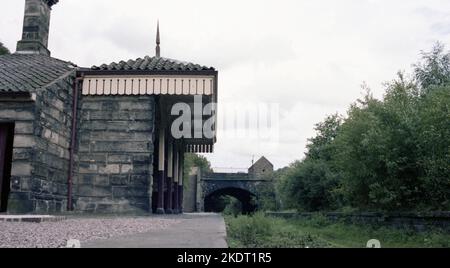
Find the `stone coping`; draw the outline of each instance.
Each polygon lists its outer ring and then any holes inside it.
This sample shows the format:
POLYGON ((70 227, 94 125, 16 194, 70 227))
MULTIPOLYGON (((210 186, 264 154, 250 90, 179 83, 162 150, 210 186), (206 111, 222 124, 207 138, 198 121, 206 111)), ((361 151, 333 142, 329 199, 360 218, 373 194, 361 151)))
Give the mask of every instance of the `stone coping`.
MULTIPOLYGON (((371 218, 380 217, 389 218, 393 217, 416 218, 441 218, 450 220, 450 211, 439 211, 435 212, 390 212, 386 213, 378 212, 355 212, 351 213, 337 212, 327 212, 321 213, 325 216, 332 217, 367 217, 371 218)), ((294 217, 304 217, 313 216, 319 213, 307 212, 266 212, 267 215, 275 216, 294 217)))
POLYGON ((31 223, 52 222, 57 222, 65 220, 66 218, 65 216, 61 216, 41 215, 0 215, 0 222, 27 222, 31 223))

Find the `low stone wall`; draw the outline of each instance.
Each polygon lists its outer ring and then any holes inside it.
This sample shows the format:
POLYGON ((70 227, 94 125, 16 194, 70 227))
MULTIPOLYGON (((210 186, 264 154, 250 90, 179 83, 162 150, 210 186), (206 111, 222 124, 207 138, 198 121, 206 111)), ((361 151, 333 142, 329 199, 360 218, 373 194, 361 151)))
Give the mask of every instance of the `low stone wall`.
MULTIPOLYGON (((352 213, 331 212, 322 214, 330 221, 342 221, 346 223, 357 224, 368 224, 376 226, 388 226, 396 228, 411 228, 417 231, 425 231, 434 228, 438 228, 450 231, 450 212, 411 213, 352 213)), ((289 219, 309 219, 318 213, 306 213, 284 212, 267 212, 266 215, 275 217, 279 217, 289 219)))

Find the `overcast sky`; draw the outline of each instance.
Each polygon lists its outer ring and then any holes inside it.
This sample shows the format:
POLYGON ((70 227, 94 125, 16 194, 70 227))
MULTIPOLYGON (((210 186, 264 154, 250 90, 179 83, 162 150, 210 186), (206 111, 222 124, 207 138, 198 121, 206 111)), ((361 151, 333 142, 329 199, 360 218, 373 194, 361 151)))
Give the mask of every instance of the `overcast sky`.
MULTIPOLYGON (((277 103, 280 107, 280 131, 279 142, 270 142, 259 140, 227 138, 219 132, 219 138, 214 155, 208 156, 215 168, 245 168, 249 166, 253 155, 257 158, 264 155, 279 168, 303 157, 307 139, 314 135, 314 124, 323 120, 325 116, 337 112, 344 114, 351 103, 362 95, 361 86, 364 82, 368 84, 376 97, 381 97, 383 92, 383 82, 393 79, 398 70, 410 71, 421 50, 429 50, 437 40, 450 45, 450 0, 309 0, 227 0, 222 1, 200 0, 166 0, 162 1, 142 0, 61 0, 53 9, 49 45, 53 57, 71 61, 84 67, 115 61, 154 55, 156 24, 158 18, 161 24, 162 56, 212 66, 219 70, 219 103, 241 102, 262 103, 277 103)), ((15 51, 16 42, 20 39, 23 18, 24 0, 0 0, 0 39, 10 50, 15 51)))

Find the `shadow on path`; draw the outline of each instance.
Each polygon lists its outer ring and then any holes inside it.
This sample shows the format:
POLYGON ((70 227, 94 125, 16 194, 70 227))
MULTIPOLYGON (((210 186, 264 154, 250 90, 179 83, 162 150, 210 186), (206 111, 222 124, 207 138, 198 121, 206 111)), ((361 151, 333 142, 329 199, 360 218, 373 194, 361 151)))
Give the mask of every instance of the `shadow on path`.
POLYGON ((213 213, 194 213, 190 214, 157 216, 157 218, 178 219, 179 223, 174 224, 165 229, 152 231, 150 232, 118 237, 105 240, 90 241, 82 244, 82 248, 227 248, 226 235, 226 227, 222 215, 213 213))

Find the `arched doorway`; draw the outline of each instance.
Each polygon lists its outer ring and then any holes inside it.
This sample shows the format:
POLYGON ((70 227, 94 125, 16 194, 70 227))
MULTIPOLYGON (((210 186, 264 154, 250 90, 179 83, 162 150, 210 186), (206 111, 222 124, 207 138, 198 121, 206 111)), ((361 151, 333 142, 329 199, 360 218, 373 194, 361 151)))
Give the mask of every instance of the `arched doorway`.
POLYGON ((233 188, 225 188, 217 190, 211 193, 205 197, 204 204, 205 212, 222 212, 225 208, 227 199, 224 199, 224 197, 232 197, 240 202, 240 209, 243 214, 248 214, 254 212, 256 209, 255 195, 247 190, 237 188, 233 188))

